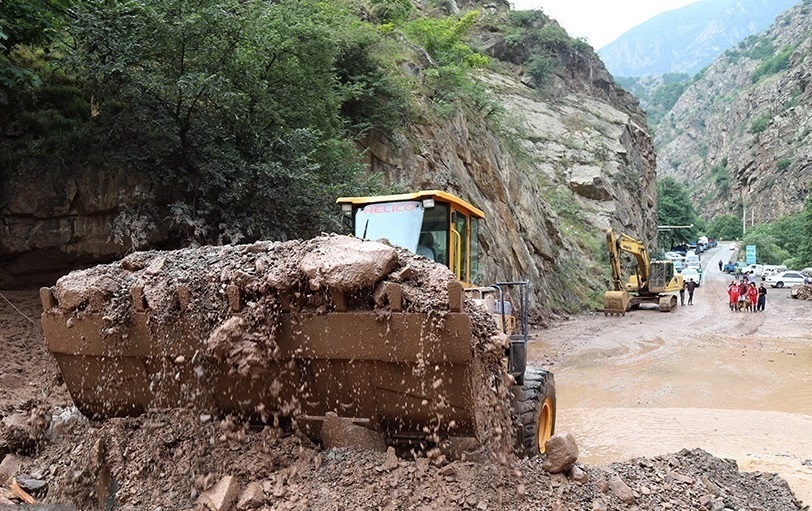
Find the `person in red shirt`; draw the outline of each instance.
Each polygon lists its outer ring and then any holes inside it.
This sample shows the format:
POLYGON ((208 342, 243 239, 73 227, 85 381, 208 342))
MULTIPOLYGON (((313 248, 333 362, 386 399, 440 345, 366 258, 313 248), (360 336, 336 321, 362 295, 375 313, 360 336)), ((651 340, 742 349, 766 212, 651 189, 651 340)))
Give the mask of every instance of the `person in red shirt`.
POLYGON ((729 300, 729 304, 731 311, 738 311, 739 289, 738 285, 734 282, 732 282, 728 289, 729 300))
POLYGON ((747 292, 748 304, 748 311, 752 312, 756 312, 756 306, 759 294, 759 292, 754 282, 750 284, 747 292))
POLYGON ((743 276, 741 282, 739 286, 739 310, 746 308, 744 307, 749 304, 747 297, 747 292, 749 287, 747 278, 743 276))

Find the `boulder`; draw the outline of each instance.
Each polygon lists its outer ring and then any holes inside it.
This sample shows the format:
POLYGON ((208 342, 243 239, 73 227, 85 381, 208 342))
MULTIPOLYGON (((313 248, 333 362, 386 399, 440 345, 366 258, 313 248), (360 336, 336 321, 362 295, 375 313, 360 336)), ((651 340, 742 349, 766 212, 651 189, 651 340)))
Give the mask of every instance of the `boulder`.
POLYGON ((229 511, 236 501, 240 493, 238 481, 232 476, 225 476, 213 486, 204 492, 197 498, 197 503, 203 505, 210 511, 229 511))
POLYGON ((258 508, 264 504, 266 499, 266 495, 261 482, 254 481, 254 482, 249 483, 240 495, 237 501, 237 510, 245 510, 258 508))
POLYGON ((609 488, 616 497, 626 504, 630 504, 634 502, 635 498, 632 490, 623 480, 619 475, 615 474, 610 477, 608 482, 609 488))
POLYGON ((335 236, 317 250, 310 251, 301 261, 301 270, 310 280, 310 287, 314 289, 324 287, 337 292, 351 292, 359 289, 372 287, 397 266, 398 257, 395 249, 385 244, 344 236, 335 236))
POLYGON ((607 182, 605 172, 600 167, 587 165, 575 165, 572 169, 569 184, 570 189, 577 194, 592 200, 601 201, 612 201, 611 185, 607 182))
POLYGON ((545 452, 546 456, 542 464, 543 469, 551 473, 561 473, 566 471, 574 465, 578 458, 578 448, 576 443, 571 434, 566 432, 553 435, 545 444, 545 452))
POLYGON ((7 454, 0 463, 0 486, 6 486, 7 482, 19 472, 23 464, 23 458, 13 454, 7 454))
POLYGON ((374 451, 379 452, 386 452, 386 446, 382 434, 355 424, 350 419, 342 418, 332 412, 328 412, 322 425, 321 434, 321 438, 325 448, 329 449, 345 447, 349 447, 374 451))

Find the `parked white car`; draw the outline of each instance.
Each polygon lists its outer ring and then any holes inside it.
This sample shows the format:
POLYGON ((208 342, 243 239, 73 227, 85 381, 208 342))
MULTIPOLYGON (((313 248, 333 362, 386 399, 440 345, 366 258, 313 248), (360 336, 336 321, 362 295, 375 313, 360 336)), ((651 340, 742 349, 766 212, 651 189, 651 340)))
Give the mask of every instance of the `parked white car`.
POLYGON ((765 266, 761 264, 751 264, 747 266, 742 270, 746 273, 751 271, 757 276, 762 276, 765 266))
POLYGON ((692 278, 698 287, 701 283, 701 275, 696 269, 692 268, 685 268, 680 272, 685 282, 687 282, 692 278))
POLYGON ((804 280, 804 276, 798 271, 786 271, 784 272, 772 274, 766 277, 765 281, 770 284, 771 287, 776 288, 780 288, 797 284, 803 284, 804 280))
POLYGON ((762 273, 762 280, 766 280, 768 276, 788 271, 788 267, 781 265, 764 265, 762 273))

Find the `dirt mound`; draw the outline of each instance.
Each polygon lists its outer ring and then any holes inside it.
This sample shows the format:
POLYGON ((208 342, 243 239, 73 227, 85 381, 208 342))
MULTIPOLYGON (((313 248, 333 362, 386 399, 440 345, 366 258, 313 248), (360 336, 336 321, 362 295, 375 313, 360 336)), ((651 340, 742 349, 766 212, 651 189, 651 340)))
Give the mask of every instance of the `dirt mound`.
POLYGON ((792 298, 804 300, 812 300, 812 285, 807 285, 801 284, 792 287, 790 291, 792 298))
POLYGON ((340 448, 325 451, 301 437, 281 434, 280 430, 269 427, 254 429, 231 420, 215 421, 185 409, 94 423, 77 422, 56 441, 44 444, 36 457, 25 461, 19 470, 47 482, 47 502, 69 502, 81 509, 98 509, 100 500, 116 501, 122 510, 162 509, 167 510, 193 509, 200 496, 226 477, 233 478, 235 501, 254 502, 241 507, 282 510, 399 509, 431 509, 590 510, 602 509, 753 510, 786 511, 802 509, 784 480, 772 474, 739 473, 735 462, 716 458, 701 450, 685 450, 673 455, 636 459, 603 467, 577 465, 565 474, 552 475, 541 469, 542 459, 515 461, 510 468, 494 462, 441 461, 437 458, 398 458, 393 451, 386 453, 340 448))

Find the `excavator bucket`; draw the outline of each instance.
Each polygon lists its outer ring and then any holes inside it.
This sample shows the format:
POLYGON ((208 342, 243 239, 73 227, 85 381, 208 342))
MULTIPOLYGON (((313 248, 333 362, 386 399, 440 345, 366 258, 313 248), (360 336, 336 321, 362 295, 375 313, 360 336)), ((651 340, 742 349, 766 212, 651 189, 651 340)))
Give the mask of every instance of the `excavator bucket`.
POLYGON ((604 311, 605 315, 621 315, 625 316, 626 311, 629 309, 630 297, 629 293, 626 291, 606 291, 604 294, 604 311))
POLYGON ((476 397, 485 393, 490 380, 481 373, 499 365, 500 350, 492 350, 494 330, 486 318, 478 325, 467 311, 462 288, 448 269, 387 245, 343 236, 325 236, 307 241, 136 253, 118 262, 72 273, 60 279, 54 288, 42 288, 42 323, 48 349, 55 356, 71 396, 82 413, 96 418, 138 414, 153 408, 186 407, 217 414, 231 414, 267 424, 292 419, 317 436, 326 413, 332 412, 395 438, 481 436, 484 424, 475 410, 476 397))

